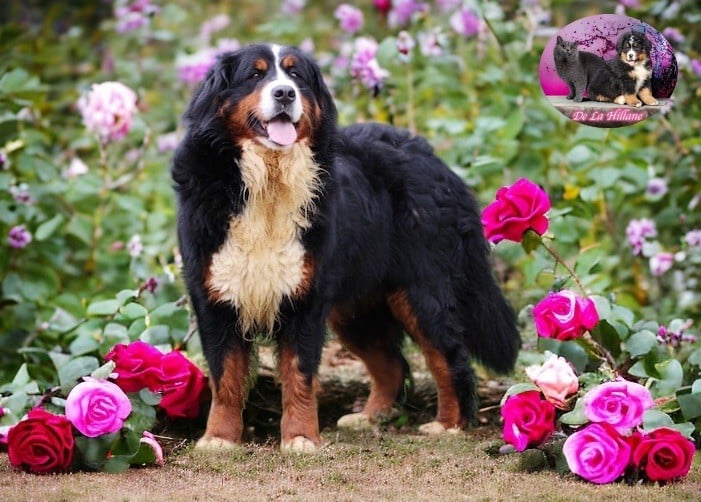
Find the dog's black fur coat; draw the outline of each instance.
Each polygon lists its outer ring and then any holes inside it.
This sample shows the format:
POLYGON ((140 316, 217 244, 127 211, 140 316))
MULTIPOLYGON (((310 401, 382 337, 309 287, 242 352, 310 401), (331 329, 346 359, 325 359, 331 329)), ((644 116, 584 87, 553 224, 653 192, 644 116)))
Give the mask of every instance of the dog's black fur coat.
MULTIPOLYGON (((372 346, 379 331, 391 332, 407 327, 392 315, 387 303, 388 294, 403 292, 426 339, 446 360, 463 419, 475 416, 474 380, 469 361, 471 355, 501 373, 513 368, 520 343, 512 309, 505 300, 493 276, 488 245, 484 237, 478 205, 463 181, 436 157, 425 140, 388 125, 365 124, 336 129, 336 108, 314 61, 295 48, 282 49, 294 57, 302 96, 321 110, 308 139, 319 173, 320 190, 311 217, 312 225, 300 234, 306 253, 314 259, 314 271, 309 290, 301 297, 286 297, 281 304, 272 336, 281 344, 292 348, 299 360, 299 370, 310 386, 317 369, 326 332, 326 320, 336 306, 351 312, 344 337, 357 347, 372 346)), ((209 261, 225 241, 230 220, 245 209, 248 195, 236 163, 241 154, 240 143, 220 111, 255 91, 257 84, 245 79, 254 59, 269 58, 270 47, 259 44, 222 56, 195 94, 185 115, 188 131, 176 152, 172 172, 179 203, 178 232, 185 279, 198 322, 203 347, 215 388, 222 383, 224 358, 234 351, 250 351, 253 333, 242 333, 238 324, 236 307, 213 299, 205 284, 209 261)), ((386 342, 400 359, 401 336, 386 342)))

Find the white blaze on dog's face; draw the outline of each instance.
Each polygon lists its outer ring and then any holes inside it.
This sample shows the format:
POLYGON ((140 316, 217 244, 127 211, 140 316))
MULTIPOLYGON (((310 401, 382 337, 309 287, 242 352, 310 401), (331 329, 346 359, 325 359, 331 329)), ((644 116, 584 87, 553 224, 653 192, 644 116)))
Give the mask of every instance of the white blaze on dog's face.
POLYGON ((637 59, 637 54, 635 50, 634 51, 635 40, 633 36, 631 36, 628 40, 628 49, 626 53, 626 57, 627 61, 631 62, 635 62, 637 59))
POLYGON ((272 148, 288 147, 297 141, 297 132, 295 126, 301 118, 303 111, 301 100, 301 93, 299 88, 283 69, 281 65, 281 47, 274 44, 271 48, 274 56, 274 65, 270 72, 271 79, 264 86, 261 92, 260 113, 265 125, 267 137, 258 137, 259 141, 265 145, 272 148))

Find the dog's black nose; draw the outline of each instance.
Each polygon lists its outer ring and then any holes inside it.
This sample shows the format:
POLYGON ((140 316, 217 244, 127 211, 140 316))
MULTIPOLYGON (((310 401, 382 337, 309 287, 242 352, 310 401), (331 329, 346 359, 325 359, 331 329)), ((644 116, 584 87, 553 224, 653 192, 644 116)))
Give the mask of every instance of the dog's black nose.
POLYGON ((272 89, 272 95, 275 100, 282 105, 285 106, 291 103, 295 100, 296 96, 295 90, 291 86, 285 85, 281 85, 272 89))

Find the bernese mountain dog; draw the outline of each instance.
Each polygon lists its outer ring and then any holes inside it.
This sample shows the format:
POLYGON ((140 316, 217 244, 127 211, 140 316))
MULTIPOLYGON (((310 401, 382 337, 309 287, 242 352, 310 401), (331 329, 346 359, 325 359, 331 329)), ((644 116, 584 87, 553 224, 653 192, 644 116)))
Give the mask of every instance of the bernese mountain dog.
POLYGON ((631 30, 621 34, 618 38, 616 44, 617 56, 606 62, 606 68, 596 74, 589 86, 588 91, 589 96, 598 101, 630 105, 628 106, 640 107, 644 104, 654 106, 659 104, 652 94, 651 86, 652 66, 650 57, 651 43, 644 33, 631 30))
POLYGON ((420 429, 427 434, 461 429, 475 415, 475 382, 469 359, 473 357, 500 373, 512 370, 520 344, 514 313, 495 281, 476 199, 460 178, 437 157, 424 139, 388 125, 366 124, 337 129, 337 110, 316 63, 298 48, 275 45, 254 45, 221 55, 193 96, 184 116, 187 131, 175 155, 172 171, 178 202, 178 235, 184 275, 209 368, 213 398, 204 436, 198 442, 199 447, 229 447, 242 441, 242 416, 254 363, 254 341, 261 333, 276 343, 282 395, 281 448, 283 452, 314 452, 321 443, 317 414, 318 368, 328 325, 342 343, 366 365, 371 381, 370 394, 362 412, 341 417, 339 427, 362 427, 389 413, 411 374, 400 349, 406 332, 423 351, 438 390, 437 418, 420 429))

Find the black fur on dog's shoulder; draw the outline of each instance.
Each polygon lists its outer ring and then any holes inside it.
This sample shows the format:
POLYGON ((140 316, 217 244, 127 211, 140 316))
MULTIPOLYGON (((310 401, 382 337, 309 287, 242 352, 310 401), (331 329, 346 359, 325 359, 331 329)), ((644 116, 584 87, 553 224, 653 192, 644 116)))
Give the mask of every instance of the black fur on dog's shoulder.
MULTIPOLYGON (((270 334, 278 344, 283 395, 282 444, 299 436, 319 444, 318 426, 310 410, 327 321, 345 345, 367 363, 375 388, 364 411, 370 415, 386 411, 402 388, 407 365, 401 353, 402 330, 410 334, 423 350, 440 390, 438 421, 447 428, 463 425, 475 413, 474 380, 469 360, 472 356, 502 373, 513 368, 520 344, 514 313, 495 281, 477 202, 463 181, 436 156, 426 140, 388 125, 362 124, 336 128, 336 108, 315 62, 296 48, 255 45, 221 56, 193 97, 184 117, 188 130, 176 152, 172 170, 178 201, 178 233, 185 281, 190 294, 211 376, 214 400, 205 440, 241 441, 241 410, 252 339, 264 320, 241 324, 241 311, 228 299, 236 297, 237 291, 222 293, 222 263, 236 263, 270 243, 261 227, 292 229, 292 239, 269 251, 271 256, 294 251, 292 266, 301 270, 280 300, 270 334), (296 152, 294 168, 311 178, 312 199, 269 221, 276 213, 276 200, 266 200, 267 188, 253 196, 244 171, 263 164, 274 179, 286 178, 290 152, 296 152), (305 109, 294 134, 287 123, 284 135, 261 136, 269 126, 256 104, 277 82, 288 83, 305 109), (258 247, 239 248, 232 236, 248 237, 245 226, 258 207, 265 207, 251 233, 259 232, 258 247), (274 140, 288 142, 292 133, 295 143, 269 149, 274 140), (212 286, 212 274, 219 274, 217 289, 212 286)), ((260 281, 275 281, 271 273, 253 267, 245 274, 260 274, 260 281)), ((234 285, 244 271, 224 269, 234 285)))

